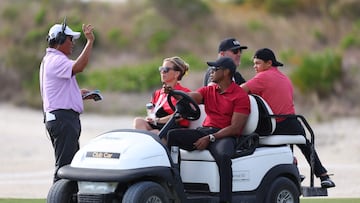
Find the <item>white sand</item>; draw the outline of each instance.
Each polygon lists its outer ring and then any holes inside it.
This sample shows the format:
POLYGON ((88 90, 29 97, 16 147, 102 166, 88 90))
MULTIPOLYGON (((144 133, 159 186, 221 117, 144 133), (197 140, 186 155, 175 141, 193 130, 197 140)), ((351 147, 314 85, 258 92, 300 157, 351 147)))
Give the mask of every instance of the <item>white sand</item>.
MULTIPOLYGON (((0 103, 0 128, 2 131, 0 153, 0 198, 4 197, 27 198, 45 198, 52 182, 53 164, 54 160, 52 147, 42 123, 42 115, 41 111, 36 111, 24 108, 17 108, 11 105, 0 103)), ((316 147, 319 155, 323 163, 330 173, 335 174, 332 178, 338 187, 328 190, 329 197, 360 197, 360 143, 359 139, 360 133, 360 119, 356 118, 341 118, 334 122, 319 124, 311 124, 316 136, 316 147)), ((132 128, 132 121, 133 117, 128 117, 102 116, 90 114, 81 115, 82 125, 81 145, 86 144, 89 140, 102 133, 110 130, 126 128, 132 128)), ((305 181, 305 185, 309 183, 309 169, 307 164, 303 157, 296 148, 295 153, 299 161, 299 168, 302 174, 308 177, 305 181)), ((315 186, 319 186, 319 180, 315 178, 315 186)))

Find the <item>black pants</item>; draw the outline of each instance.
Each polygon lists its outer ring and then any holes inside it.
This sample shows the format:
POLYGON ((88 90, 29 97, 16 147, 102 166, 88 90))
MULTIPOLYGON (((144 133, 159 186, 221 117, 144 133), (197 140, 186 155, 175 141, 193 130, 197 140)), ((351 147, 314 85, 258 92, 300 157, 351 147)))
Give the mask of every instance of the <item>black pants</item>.
MULTIPOLYGON (((287 119, 281 122, 276 123, 276 128, 273 134, 275 134, 282 135, 280 134, 294 135, 298 134, 305 135, 305 131, 299 120, 298 120, 294 118, 287 118, 287 119)), ((315 149, 314 147, 314 173, 316 177, 320 177, 322 174, 327 173, 327 171, 322 164, 319 158, 315 149)), ((309 164, 311 163, 311 145, 310 141, 306 138, 306 144, 297 144, 297 145, 306 159, 309 164)))
MULTIPOLYGON (((231 202, 232 198, 232 180, 233 176, 232 171, 232 163, 231 158, 235 152, 236 142, 236 137, 227 137, 216 140, 214 143, 209 144, 208 148, 207 148, 215 160, 219 170, 220 180, 220 201, 224 201, 231 202)), ((193 144, 195 142, 200 138, 209 134, 217 132, 220 129, 208 128, 200 128, 196 130, 194 129, 176 129, 168 131, 168 146, 178 146, 183 149, 191 151, 196 149, 193 144)))
POLYGON ((81 131, 81 126, 79 117, 78 113, 72 110, 57 110, 50 112, 55 115, 56 119, 52 121, 49 121, 45 123, 48 132, 54 149, 55 158, 55 162, 54 183, 58 180, 57 172, 61 167, 65 165, 70 164, 75 154, 79 149, 79 139, 81 131))

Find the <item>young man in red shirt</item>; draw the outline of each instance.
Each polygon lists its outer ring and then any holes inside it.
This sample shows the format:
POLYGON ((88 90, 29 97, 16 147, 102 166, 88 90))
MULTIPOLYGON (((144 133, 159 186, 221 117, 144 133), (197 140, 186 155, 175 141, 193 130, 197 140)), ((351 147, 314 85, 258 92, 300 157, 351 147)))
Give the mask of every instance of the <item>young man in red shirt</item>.
MULTIPOLYGON (((282 73, 278 70, 277 66, 283 66, 283 64, 277 61, 273 52, 273 51, 267 48, 263 48, 256 51, 253 59, 256 75, 241 86, 246 92, 259 95, 268 103, 275 115, 291 115, 295 114, 295 109, 293 99, 293 87, 291 81, 282 73)), ((277 117, 276 120, 276 128, 273 134, 300 134, 305 135, 305 131, 301 124, 296 118, 292 117, 291 118, 277 117)), ((321 179, 321 187, 326 188, 335 187, 335 183, 330 179, 315 150, 314 151, 314 174, 321 179)), ((306 140, 306 144, 299 144, 297 145, 309 163, 310 163, 311 149, 311 144, 307 138, 306 140)))
POLYGON ((250 102, 247 93, 239 86, 232 79, 236 69, 236 66, 231 58, 227 57, 222 57, 216 61, 206 63, 212 67, 210 78, 216 84, 202 87, 195 92, 187 93, 199 104, 204 104, 206 115, 202 127, 195 129, 176 129, 168 131, 168 146, 178 146, 183 149, 191 151, 208 149, 214 158, 219 168, 220 182, 220 202, 232 202, 232 166, 231 157, 235 154, 236 138, 241 135, 242 130, 246 123, 250 110, 250 102))

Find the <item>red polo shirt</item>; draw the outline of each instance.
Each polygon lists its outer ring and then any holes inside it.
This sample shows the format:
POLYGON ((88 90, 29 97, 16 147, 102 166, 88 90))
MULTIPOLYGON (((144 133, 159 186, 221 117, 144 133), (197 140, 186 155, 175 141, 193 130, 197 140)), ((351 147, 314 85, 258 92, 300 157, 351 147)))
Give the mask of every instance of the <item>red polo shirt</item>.
MULTIPOLYGON (((160 100, 158 99, 165 100, 162 106, 165 112, 166 112, 170 115, 174 113, 169 104, 167 101, 167 95, 169 94, 164 93, 164 89, 162 88, 155 91, 151 100, 151 103, 156 104, 157 102, 161 103, 163 102, 159 101, 161 102, 157 101, 160 100)), ((184 87, 179 83, 178 83, 174 86, 174 90, 180 90, 186 92, 190 92, 191 90, 185 87, 184 87)), ((180 125, 184 127, 188 127, 190 123, 188 120, 184 119, 180 121, 179 124, 180 125)), ((172 96, 171 100, 174 105, 176 104, 177 100, 173 97, 172 96)))
MULTIPOLYGON (((207 127, 224 128, 231 125, 231 120, 234 112, 250 115, 250 103, 248 95, 240 86, 233 82, 224 92, 220 93, 218 85, 205 86, 197 90, 203 97, 203 102, 205 107, 205 111, 207 115, 203 123, 203 127, 207 127)), ((238 134, 241 134, 242 129, 240 129, 238 134)))
MULTIPOLYGON (((293 101, 293 87, 291 82, 288 78, 275 67, 271 67, 270 69, 258 73, 250 80, 244 84, 249 88, 251 94, 256 94, 260 96, 268 103, 274 114, 295 114, 295 109, 293 101)), ((285 119, 283 118, 276 118, 277 123, 285 119)))

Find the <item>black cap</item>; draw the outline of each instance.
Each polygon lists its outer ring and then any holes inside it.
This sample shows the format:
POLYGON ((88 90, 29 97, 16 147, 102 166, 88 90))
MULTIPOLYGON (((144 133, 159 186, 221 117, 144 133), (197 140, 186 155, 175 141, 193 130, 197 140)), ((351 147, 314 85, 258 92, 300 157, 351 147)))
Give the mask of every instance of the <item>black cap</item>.
POLYGON ((256 51, 254 57, 252 58, 255 58, 260 59, 264 61, 268 61, 271 60, 272 62, 272 66, 276 66, 275 67, 279 66, 283 66, 283 64, 282 63, 277 61, 275 56, 272 50, 267 48, 262 48, 264 49, 260 49, 256 51))
POLYGON ((223 69, 228 69, 230 70, 232 74, 234 74, 236 70, 236 66, 232 59, 233 58, 227 57, 220 57, 219 59, 214 62, 207 62, 208 65, 214 67, 221 67, 223 69))
POLYGON ((236 49, 246 49, 249 47, 245 46, 241 46, 239 41, 234 38, 227 38, 223 40, 222 40, 220 44, 219 45, 218 52, 223 51, 231 50, 236 49))

